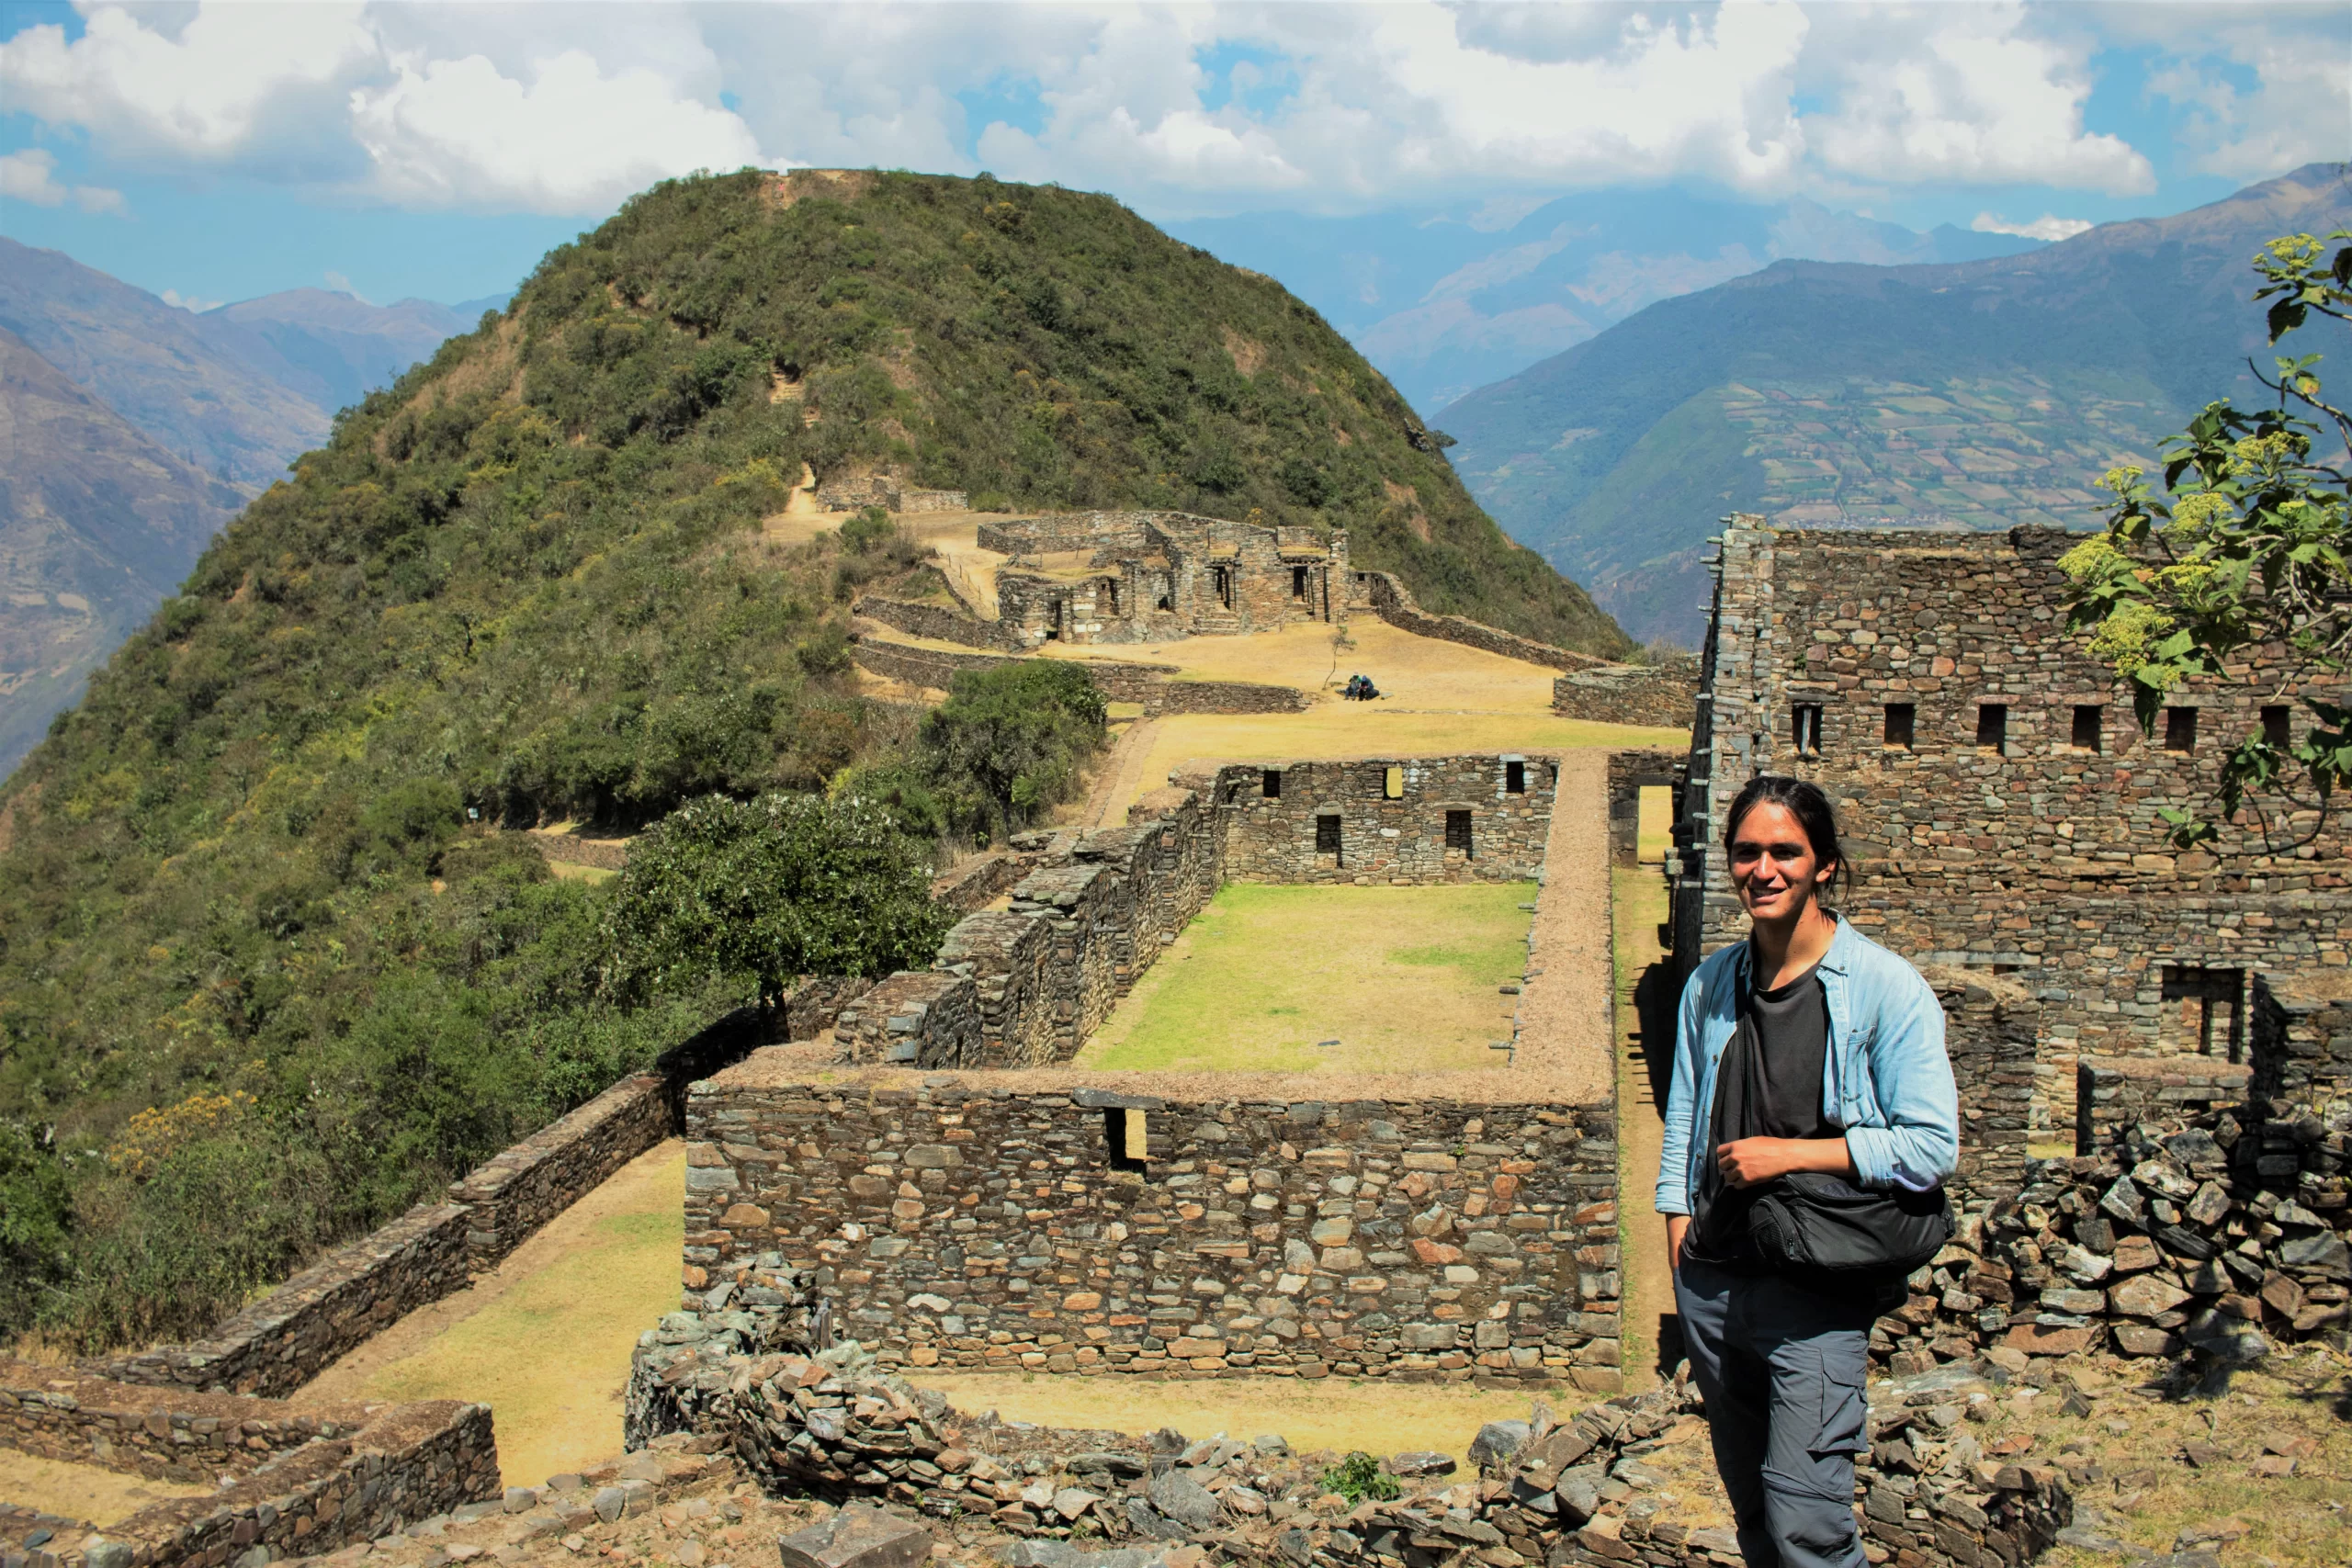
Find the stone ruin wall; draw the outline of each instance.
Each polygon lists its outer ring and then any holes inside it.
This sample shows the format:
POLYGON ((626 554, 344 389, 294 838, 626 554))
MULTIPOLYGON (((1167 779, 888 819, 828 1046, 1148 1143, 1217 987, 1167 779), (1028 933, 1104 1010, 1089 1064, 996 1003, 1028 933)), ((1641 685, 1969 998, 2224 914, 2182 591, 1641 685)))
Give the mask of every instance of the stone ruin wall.
POLYGON ((1566 671, 1554 680, 1552 710, 1561 716, 1583 721, 1682 729, 1688 728, 1697 691, 1696 666, 1613 665, 1566 671))
POLYGON ((1345 618, 1345 593, 1333 589, 1348 581, 1346 534, 1336 531, 1328 540, 1314 529, 1281 528, 1170 512, 1098 512, 983 523, 976 536, 979 547, 1014 558, 1086 552, 1091 559, 1084 576, 1055 576, 1011 563, 998 570, 999 640, 1005 646, 1027 649, 1050 639, 1080 643, 1120 643, 1195 635, 1234 635, 1272 630, 1300 620, 1334 621, 1345 618))
POLYGON ((1631 669, 1600 657, 1551 646, 1458 615, 1436 615, 1421 609, 1405 583, 1393 573, 1378 570, 1355 570, 1348 607, 1370 609, 1383 621, 1417 636, 1460 644, 1517 660, 1566 671, 1631 669))
MULTIPOLYGON (((2258 723, 2278 666, 2259 659, 2243 681, 2189 687, 2172 701, 2198 711, 2195 749, 2177 751, 2139 733, 2127 694, 2065 632, 2057 560, 2076 536, 2030 527, 1990 536, 1771 530, 1737 518, 1725 531, 1679 841, 1674 923, 1679 972, 1745 930, 1717 853, 1724 808, 1746 778, 1765 770, 1817 780, 1838 804, 1858 878, 1845 908, 1859 929, 1916 961, 2013 972, 2030 984, 2041 1009, 2040 1124, 2063 1131, 2073 1124, 2076 1057, 2194 1053, 2199 1003, 2182 998, 2179 973, 2339 968, 2352 957, 2352 893, 2341 842, 2324 831, 2300 848, 2233 829, 2216 853, 2173 853, 2165 844, 2158 807, 2208 798, 2224 750, 2258 723), (1799 754, 1792 726, 1797 703, 1819 705, 1819 753, 1799 754), (2004 750, 1978 747, 1979 704, 2007 705, 2004 750), (1912 745, 1886 744, 1887 704, 1914 706, 1912 745), (2073 746, 2075 705, 2098 707, 2098 751, 2073 746)), ((2250 994, 2242 989, 2225 1034, 2242 1055, 2250 994)), ((2290 722, 2299 739, 2311 717, 2298 706, 2290 722)), ((2285 825, 2310 838, 2313 820, 2285 825)))
POLYGON ((1421 885, 1533 880, 1543 865, 1558 780, 1558 758, 1550 753, 1502 754, 1227 765, 1186 781, 1217 803, 1225 823, 1224 863, 1227 880, 1283 884, 1421 885), (1467 815, 1470 848, 1449 847, 1449 816, 1467 815), (1336 850, 1321 849, 1330 832, 1319 825, 1328 818, 1338 819, 1336 850), (1517 764, 1521 788, 1510 789, 1512 765, 1517 764), (1400 795, 1386 794, 1393 774, 1400 795))
POLYGON ((451 1184, 446 1202, 424 1204, 324 1256, 193 1341, 91 1361, 82 1370, 104 1381, 266 1398, 286 1397, 408 1313, 461 1289, 495 1265, 537 1229, 639 1155, 684 1129, 684 1089, 775 1038, 809 1038, 833 1023, 835 1012, 864 983, 821 978, 806 983, 772 1012, 745 1008, 724 1017, 662 1054, 652 1073, 633 1075, 451 1184))
POLYGON ((1614 1391, 1620 1359, 1615 1130, 1611 1108, 1387 1100, 1329 1104, 1267 1094, 1312 1091, 1311 1079, 1233 1080, 1231 1099, 1111 1094, 1079 1085, 993 1087, 982 1077, 775 1082, 753 1062, 695 1089, 690 1103, 685 1270, 688 1311, 717 1310, 768 1253, 801 1269, 838 1304, 840 1331, 877 1348, 888 1365, 1200 1377, 1269 1376, 1518 1377, 1614 1391))
POLYGON ((835 1020, 835 1038, 845 1061, 943 1068, 1029 1066, 1068 1060, 1224 880, 1222 824, 1195 791, 1164 788, 1138 799, 1125 827, 1042 835, 1043 847, 1028 852, 1029 873, 1013 886, 1012 908, 977 912, 952 927, 931 970, 899 972, 877 983, 835 1020))
MULTIPOLYGON (((1307 694, 1290 687, 1246 682, 1174 679, 1177 667, 1148 663, 1088 660, 1078 663, 1105 700, 1138 703, 1147 717, 1174 713, 1255 714, 1306 711, 1311 705, 1307 694)), ((863 638, 851 646, 851 659, 869 672, 923 687, 946 690, 959 671, 991 669, 1017 661, 1017 656, 952 652, 863 638)), ((857 613, 866 615, 888 602, 860 600, 857 613)))
POLYGON ((163 1403, 153 1387, 113 1382, 57 1368, 0 1359, 0 1444, 43 1458, 156 1479, 222 1484, 209 1494, 153 1504, 105 1526, 101 1536, 57 1541, 10 1562, 46 1560, 61 1568, 173 1568, 181 1563, 214 1566, 261 1550, 268 1558, 322 1554, 461 1505, 498 1497, 500 1480, 490 1408, 455 1401, 338 1405, 295 1412, 273 1401, 175 1391, 163 1403))
POLYGON ((1224 766, 1139 798, 1125 827, 1041 835, 1006 909, 970 914, 949 931, 931 969, 893 974, 842 1010, 835 1037, 846 1061, 935 1068, 1041 1066, 1069 1060, 1225 881, 1434 884, 1529 880, 1541 871, 1557 781, 1557 757, 1535 753, 1224 766), (1446 848, 1449 812, 1470 814, 1470 853, 1446 848), (1319 817, 1340 816, 1341 849, 1336 855, 1317 850, 1319 817), (1520 767, 1523 791, 1508 789, 1511 763, 1520 767), (1275 796, 1264 793, 1270 773, 1284 780, 1275 796), (1402 795, 1385 794, 1392 769, 1402 795))

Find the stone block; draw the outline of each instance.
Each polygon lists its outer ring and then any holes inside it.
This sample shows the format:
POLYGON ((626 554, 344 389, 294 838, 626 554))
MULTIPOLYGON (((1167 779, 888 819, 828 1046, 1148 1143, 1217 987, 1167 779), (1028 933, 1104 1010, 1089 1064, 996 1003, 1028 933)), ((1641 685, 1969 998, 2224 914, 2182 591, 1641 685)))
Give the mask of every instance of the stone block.
POLYGON ((919 1568, 929 1561, 935 1540, 925 1527, 873 1506, 852 1503, 824 1521, 777 1540, 783 1568, 919 1568))

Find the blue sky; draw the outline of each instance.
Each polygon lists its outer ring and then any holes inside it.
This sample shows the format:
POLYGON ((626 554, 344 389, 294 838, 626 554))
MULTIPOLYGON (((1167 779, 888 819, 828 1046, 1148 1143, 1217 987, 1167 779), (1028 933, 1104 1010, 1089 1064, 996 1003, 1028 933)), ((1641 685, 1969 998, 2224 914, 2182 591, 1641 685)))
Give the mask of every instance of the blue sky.
POLYGON ((510 288, 545 250, 605 218, 630 190, 695 167, 875 164, 1046 181, 1111 192, 1160 222, 1260 212, 1502 218, 1575 192, 1665 186, 1768 204, 1801 197, 1915 227, 2070 225, 2185 209, 2312 159, 2352 157, 2352 7, 2335 6, 1818 5, 1257 4, 1253 6, 349 4, 33 5, 0 1, 0 232, 198 304, 302 286, 343 286, 379 302, 413 294, 452 302, 510 288))

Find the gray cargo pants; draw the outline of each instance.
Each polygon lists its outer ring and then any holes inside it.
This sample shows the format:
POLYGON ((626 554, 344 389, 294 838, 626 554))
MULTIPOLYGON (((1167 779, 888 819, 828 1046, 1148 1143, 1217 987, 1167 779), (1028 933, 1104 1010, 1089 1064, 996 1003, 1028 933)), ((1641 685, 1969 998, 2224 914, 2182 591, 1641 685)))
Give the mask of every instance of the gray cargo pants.
POLYGON ((1736 1275, 1703 1263, 1686 1260, 1677 1274, 1676 1293, 1685 1347, 1705 1405, 1717 1468, 1734 1510, 1738 1541, 1747 1568, 1866 1568, 1852 1509, 1854 1454, 1866 1446, 1867 1332, 1876 1312, 1865 1291, 1860 1302, 1830 1298, 1775 1278, 1736 1275))

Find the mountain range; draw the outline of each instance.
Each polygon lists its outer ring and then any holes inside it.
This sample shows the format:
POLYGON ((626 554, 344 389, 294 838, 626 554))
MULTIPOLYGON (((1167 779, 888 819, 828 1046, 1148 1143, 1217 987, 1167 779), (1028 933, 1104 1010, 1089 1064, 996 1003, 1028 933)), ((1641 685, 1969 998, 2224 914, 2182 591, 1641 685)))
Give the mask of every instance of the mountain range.
POLYGON ((1472 491, 1510 533, 1584 584, 1633 636, 1694 645, 1703 626, 1706 579, 1699 552, 1727 512, 1755 511, 1789 525, 1998 528, 2023 523, 2087 528, 2102 516, 2096 479, 2121 461, 2150 467, 2158 443, 2211 399, 2259 397, 2247 365, 2270 363, 2248 258, 2271 237, 2352 226, 2352 183, 2342 165, 2313 164, 2177 216, 2108 224, 2028 254, 1941 265, 1875 266, 1792 261, 1646 307, 1589 341, 1456 401, 1435 418, 1460 443, 1450 454, 1472 491))
POLYGON ((1521 207, 1480 207, 1342 218, 1266 214, 1173 223, 1170 231, 1224 259, 1278 277, 1315 307, 1379 367, 1415 407, 1428 412, 1589 338, 1657 300, 1754 272, 1782 257, 1884 265, 1959 262, 2038 250, 2040 241, 1945 225, 1926 233, 1800 199, 1780 204, 1733 201, 1668 188, 1588 193, 1521 207))
POLYGON ((195 314, 53 252, 0 239, 0 773, 16 765, 55 714, 73 703, 88 673, 178 585, 214 531, 328 434, 334 412, 392 379, 503 299, 451 307, 411 299, 385 308, 321 289, 293 289, 195 314))

